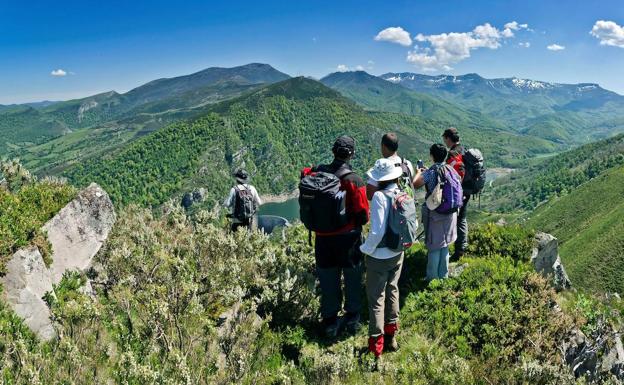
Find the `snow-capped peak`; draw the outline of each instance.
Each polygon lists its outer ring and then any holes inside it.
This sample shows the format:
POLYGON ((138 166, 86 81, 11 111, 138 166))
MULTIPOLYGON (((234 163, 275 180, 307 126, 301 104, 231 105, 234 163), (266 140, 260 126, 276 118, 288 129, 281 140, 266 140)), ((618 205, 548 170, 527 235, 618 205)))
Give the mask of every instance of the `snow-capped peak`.
POLYGON ((514 78, 510 79, 515 87, 532 90, 552 88, 554 86, 550 83, 543 82, 527 79, 514 78))

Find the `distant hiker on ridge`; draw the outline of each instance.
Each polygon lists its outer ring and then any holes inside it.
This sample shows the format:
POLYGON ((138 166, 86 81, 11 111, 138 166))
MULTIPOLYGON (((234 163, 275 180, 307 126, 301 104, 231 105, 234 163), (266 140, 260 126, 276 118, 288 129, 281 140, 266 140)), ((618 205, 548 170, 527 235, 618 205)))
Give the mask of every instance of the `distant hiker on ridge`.
POLYGON ((457 239, 457 212, 462 206, 462 191, 460 177, 452 167, 445 163, 447 156, 447 150, 443 144, 433 144, 430 149, 430 155, 434 164, 428 169, 418 169, 414 181, 414 187, 418 189, 425 186, 426 192, 426 198, 422 208, 422 219, 425 230, 425 243, 428 250, 427 280, 447 278, 448 274, 449 254, 449 246, 457 239))
POLYGON ((343 319, 338 317, 343 307, 343 293, 341 287, 341 278, 344 277, 345 291, 345 313, 346 329, 353 334, 358 329, 360 317, 363 267, 362 254, 359 248, 362 241, 362 226, 369 221, 369 208, 364 181, 353 172, 349 162, 355 154, 355 140, 348 136, 341 136, 335 142, 332 149, 334 160, 329 164, 303 170, 299 190, 300 217, 305 226, 316 233, 315 256, 318 277, 321 290, 321 314, 324 331, 327 337, 334 338, 338 335, 343 319))
MULTIPOLYGON (((383 157, 394 162, 395 166, 402 169, 405 181, 399 180, 400 187, 404 190, 408 188, 411 190, 411 182, 415 174, 412 163, 408 160, 399 156, 398 154, 399 142, 397 135, 394 133, 387 133, 383 135, 381 142, 381 153, 383 157)), ((368 200, 372 200, 374 193, 378 190, 378 185, 376 181, 369 177, 367 181, 366 192, 368 200)))
POLYGON ((250 177, 246 170, 240 169, 233 175, 237 183, 231 190, 228 198, 224 201, 224 206, 230 209, 230 214, 227 216, 232 219, 231 230, 235 231, 240 227, 245 227, 250 230, 255 226, 255 215, 262 202, 255 187, 249 184, 250 177))
POLYGON ((395 336, 399 326, 399 289, 398 284, 403 264, 404 251, 416 242, 418 227, 415 200, 399 188, 398 184, 405 171, 400 167, 396 166, 395 161, 386 158, 377 160, 374 167, 367 174, 369 179, 376 182, 378 190, 373 195, 371 211, 371 225, 367 239, 360 249, 367 256, 366 261, 367 272, 366 277, 366 288, 369 310, 369 350, 378 358, 384 351, 395 351, 399 348, 395 336))

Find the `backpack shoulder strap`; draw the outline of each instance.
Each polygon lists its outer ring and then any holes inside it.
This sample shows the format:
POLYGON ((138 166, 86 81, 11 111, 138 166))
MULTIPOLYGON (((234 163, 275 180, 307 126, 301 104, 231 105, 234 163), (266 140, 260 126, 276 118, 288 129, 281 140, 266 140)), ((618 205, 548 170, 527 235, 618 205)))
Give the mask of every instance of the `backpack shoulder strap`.
POLYGON ((350 168, 346 167, 342 166, 344 167, 339 168, 334 174, 338 179, 342 179, 348 175, 352 174, 353 172, 350 168))

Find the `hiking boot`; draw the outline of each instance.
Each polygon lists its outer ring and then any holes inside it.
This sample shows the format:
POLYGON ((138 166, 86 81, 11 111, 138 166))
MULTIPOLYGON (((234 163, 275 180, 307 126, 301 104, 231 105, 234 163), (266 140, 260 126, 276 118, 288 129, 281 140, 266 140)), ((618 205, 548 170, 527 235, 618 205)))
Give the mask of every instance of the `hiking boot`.
POLYGON ((396 352, 399 348, 398 341, 397 343, 396 335, 384 335, 384 351, 392 352, 396 352))
POLYGON ((451 256, 449 259, 449 262, 456 262, 464 255, 464 251, 460 250, 456 250, 451 256))
POLYGON ((344 319, 345 317, 345 329, 347 333, 352 334, 356 334, 359 329, 360 323, 360 314, 358 313, 346 313, 344 319))
POLYGON ((338 317, 330 317, 332 318, 324 319, 322 323, 323 324, 325 337, 329 339, 334 339, 338 336, 341 324, 338 317))

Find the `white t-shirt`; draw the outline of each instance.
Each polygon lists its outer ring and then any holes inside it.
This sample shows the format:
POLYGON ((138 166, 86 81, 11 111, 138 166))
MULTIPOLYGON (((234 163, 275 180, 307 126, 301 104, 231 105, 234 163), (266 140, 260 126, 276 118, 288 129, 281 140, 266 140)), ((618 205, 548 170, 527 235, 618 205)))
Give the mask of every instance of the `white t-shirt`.
MULTIPOLYGON (((395 155, 385 158, 392 161, 396 164, 400 164, 402 161, 401 157, 395 154, 395 155)), ((407 159, 403 159, 407 165, 411 173, 412 177, 414 177, 415 173, 412 163, 408 160, 407 159)), ((376 187, 378 186, 378 182, 369 177, 366 184, 376 187)))
MULTIPOLYGON (((225 201, 224 206, 230 210, 232 214, 234 210, 236 201, 236 189, 241 189, 245 188, 249 190, 252 194, 256 203, 257 207, 258 207, 263 203, 257 192, 254 186, 247 184, 239 184, 232 188, 229 195, 225 201)), ((240 222, 237 218, 232 218, 233 222, 240 222)))

